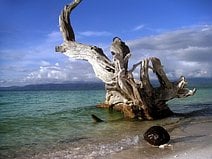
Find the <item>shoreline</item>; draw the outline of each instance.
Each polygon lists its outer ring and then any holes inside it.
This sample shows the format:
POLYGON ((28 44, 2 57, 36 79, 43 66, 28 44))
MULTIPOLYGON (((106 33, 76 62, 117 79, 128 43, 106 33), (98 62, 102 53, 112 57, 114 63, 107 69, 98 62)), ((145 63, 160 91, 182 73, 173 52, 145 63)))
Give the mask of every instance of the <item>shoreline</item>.
MULTIPOLYGON (((205 159, 211 159, 212 157, 212 117, 208 117, 200 118, 199 117, 192 120, 190 119, 186 121, 183 121, 183 123, 178 125, 177 127, 173 128, 173 130, 169 131, 171 138, 169 144, 172 145, 164 148, 153 147, 145 142, 146 141, 142 140, 142 143, 132 148, 117 153, 111 154, 103 158, 112 159, 130 159, 134 158, 139 159, 156 159, 160 158, 167 159, 200 159, 198 158, 205 159)), ((172 129, 172 127, 173 126, 169 126, 168 125, 167 130, 172 129)))
POLYGON ((83 154, 79 155, 80 154, 73 155, 75 150, 78 152, 79 148, 72 149, 72 151, 68 150, 62 151, 58 151, 53 153, 36 155, 31 157, 33 159, 44 158, 42 159, 58 158, 58 159, 62 158, 67 159, 71 158, 82 159, 86 158, 87 159, 159 159, 157 158, 164 159, 211 159, 212 157, 212 116, 206 116, 202 117, 183 118, 177 122, 173 124, 165 125, 164 126, 168 131, 171 137, 169 144, 172 145, 167 147, 163 148, 154 147, 150 145, 140 136, 140 140, 138 144, 132 146, 126 149, 121 149, 121 151, 113 152, 109 154, 105 155, 95 155, 95 153, 87 154, 86 157, 83 154))
MULTIPOLYGON (((196 116, 184 117, 178 117, 168 118, 152 122, 147 122, 139 123, 132 122, 133 124, 128 123, 129 124, 124 131, 133 130, 123 134, 123 135, 119 137, 113 135, 110 137, 115 137, 114 140, 107 137, 106 139, 102 140, 95 140, 91 138, 79 138, 73 141, 71 140, 64 140, 61 145, 56 144, 52 149, 44 149, 44 150, 34 154, 30 153, 23 154, 21 153, 16 156, 8 156, 8 158, 26 158, 37 159, 44 158, 42 159, 59 158, 68 159, 72 158, 81 159, 137 159, 159 159, 157 158, 166 159, 200 159, 212 159, 212 116, 210 115, 203 116, 194 114, 196 116), (168 144, 172 145, 164 148, 153 147, 146 142, 143 138, 143 134, 146 128, 153 124, 163 126, 169 133, 171 138, 168 144)), ((115 122, 110 124, 116 124, 112 126, 118 124, 118 128, 123 126, 127 123, 123 123, 125 121, 121 121, 121 124, 115 122)), ((99 124, 100 128, 103 128, 107 125, 99 124)), ((114 134, 120 133, 113 130, 114 134)), ((7 158, 6 156, 3 158, 7 158)))

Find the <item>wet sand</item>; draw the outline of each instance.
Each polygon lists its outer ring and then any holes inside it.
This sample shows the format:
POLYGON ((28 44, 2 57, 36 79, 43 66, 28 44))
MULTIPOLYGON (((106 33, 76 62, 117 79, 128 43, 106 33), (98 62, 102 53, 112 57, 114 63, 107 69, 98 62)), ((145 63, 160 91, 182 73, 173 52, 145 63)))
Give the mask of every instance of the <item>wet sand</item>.
POLYGON ((171 138, 169 144, 172 145, 164 148, 152 147, 153 146, 147 144, 144 140, 138 145, 130 149, 122 151, 118 153, 112 154, 106 157, 106 158, 111 159, 158 159, 160 158, 167 159, 211 159, 212 157, 212 117, 199 117, 197 118, 187 119, 175 125, 166 126, 165 128, 169 131, 171 138))
POLYGON ((63 150, 41 154, 29 157, 27 158, 36 159, 50 159, 55 158, 62 159, 60 158, 69 159, 75 158, 78 159, 212 159, 212 116, 196 116, 194 117, 190 117, 186 118, 184 117, 168 118, 154 123, 157 125, 161 125, 170 133, 171 139, 168 146, 164 148, 160 148, 151 146, 144 140, 142 136, 143 132, 141 132, 139 136, 136 131, 136 135, 139 138, 137 143, 127 147, 120 148, 119 152, 114 150, 118 144, 108 147, 105 144, 105 149, 101 146, 96 145, 94 149, 87 147, 92 144, 85 144, 83 140, 84 145, 83 147, 69 148, 63 150), (85 153, 78 153, 84 148, 89 151, 81 151, 85 153), (103 153, 104 151, 108 151, 108 153, 103 153))

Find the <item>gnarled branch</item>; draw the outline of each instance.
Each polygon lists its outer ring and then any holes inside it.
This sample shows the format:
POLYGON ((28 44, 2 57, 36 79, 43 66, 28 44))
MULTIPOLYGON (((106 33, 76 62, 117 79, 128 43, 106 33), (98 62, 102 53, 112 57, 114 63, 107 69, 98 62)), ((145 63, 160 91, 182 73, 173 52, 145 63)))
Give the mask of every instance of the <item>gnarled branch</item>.
POLYGON ((65 6, 59 18, 60 31, 61 31, 64 42, 61 46, 57 46, 55 50, 75 59, 84 60, 88 61, 92 66, 96 76, 104 82, 106 87, 106 96, 105 101, 101 106, 111 108, 124 112, 125 117, 143 119, 151 120, 169 116, 174 113, 167 106, 166 102, 174 98, 180 98, 194 95, 196 90, 190 90, 186 88, 187 82, 184 77, 181 77, 178 82, 171 82, 168 78, 159 59, 155 57, 148 58, 134 64, 132 68, 128 71, 128 63, 131 53, 129 48, 120 38, 116 37, 114 38, 110 49, 113 56, 112 62, 105 54, 102 49, 98 47, 79 43, 75 41, 75 35, 70 20, 70 15, 74 8, 80 4, 81 0, 74 0, 73 2, 65 6), (152 70, 156 75, 160 84, 160 87, 153 87, 149 74, 149 70, 152 70), (135 79, 133 76, 133 71, 140 65, 140 80, 135 79))

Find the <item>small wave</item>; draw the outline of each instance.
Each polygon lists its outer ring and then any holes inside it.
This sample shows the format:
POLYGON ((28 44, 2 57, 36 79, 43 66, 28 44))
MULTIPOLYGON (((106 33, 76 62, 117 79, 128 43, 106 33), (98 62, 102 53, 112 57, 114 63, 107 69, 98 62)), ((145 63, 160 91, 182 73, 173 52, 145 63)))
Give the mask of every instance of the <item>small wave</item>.
POLYGON ((89 143, 85 144, 86 141, 83 141, 80 145, 76 146, 77 145, 73 146, 73 145, 67 150, 59 151, 48 154, 45 154, 32 157, 35 158, 53 158, 58 157, 56 158, 61 158, 70 159, 68 158, 75 159, 84 159, 84 158, 88 159, 92 159, 100 157, 103 157, 112 153, 120 152, 120 151, 128 149, 130 147, 138 144, 140 140, 140 138, 137 134, 136 136, 129 136, 117 142, 114 141, 110 143, 89 143))
POLYGON ((212 107, 210 104, 210 106, 200 109, 196 110, 186 113, 175 113, 176 116, 180 116, 189 118, 190 117, 208 116, 211 116, 212 114, 212 107))
MULTIPOLYGON (((80 158, 80 155, 83 158, 89 155, 89 158, 95 158, 101 156, 105 156, 112 153, 121 151, 125 149, 127 149, 131 146, 136 145, 138 144, 140 140, 138 135, 137 135, 133 137, 127 137, 117 142, 113 143, 103 144, 105 143, 100 143, 96 145, 91 145, 89 146, 87 154, 83 157, 82 154, 84 153, 79 151, 77 154, 70 155, 69 157, 72 158, 80 158)), ((84 151, 86 152, 87 150, 85 149, 84 151)), ((81 150, 81 148, 78 149, 81 150)))
POLYGON ((0 106, 9 105, 16 103, 14 102, 0 102, 0 106))
POLYGON ((140 140, 138 135, 137 135, 133 137, 128 137, 119 141, 119 142, 111 144, 101 144, 101 143, 95 148, 97 148, 96 150, 91 152, 89 155, 91 157, 104 156, 110 154, 114 152, 118 152, 128 148, 131 146, 136 145, 138 144, 140 140))
POLYGON ((60 110, 56 112, 49 113, 48 115, 53 115, 68 114, 70 113, 75 114, 85 112, 94 110, 97 108, 94 106, 83 106, 79 107, 76 107, 66 108, 62 110, 60 110))
POLYGON ((70 143, 77 142, 84 139, 89 139, 86 137, 78 137, 76 138, 68 139, 60 140, 59 143, 70 143))

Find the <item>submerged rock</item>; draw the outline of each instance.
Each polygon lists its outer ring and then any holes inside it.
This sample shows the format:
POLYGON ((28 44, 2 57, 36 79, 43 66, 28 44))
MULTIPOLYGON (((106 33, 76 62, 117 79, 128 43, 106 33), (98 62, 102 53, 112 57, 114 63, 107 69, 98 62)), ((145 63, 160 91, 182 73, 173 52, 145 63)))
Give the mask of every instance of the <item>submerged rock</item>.
POLYGON ((159 146, 167 143, 167 141, 168 143, 170 139, 170 135, 168 133, 163 127, 159 126, 153 126, 149 128, 144 134, 144 136, 143 134, 145 140, 152 145, 157 146, 159 146))

